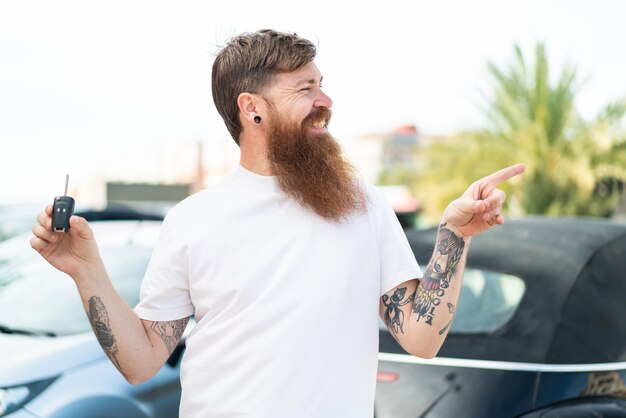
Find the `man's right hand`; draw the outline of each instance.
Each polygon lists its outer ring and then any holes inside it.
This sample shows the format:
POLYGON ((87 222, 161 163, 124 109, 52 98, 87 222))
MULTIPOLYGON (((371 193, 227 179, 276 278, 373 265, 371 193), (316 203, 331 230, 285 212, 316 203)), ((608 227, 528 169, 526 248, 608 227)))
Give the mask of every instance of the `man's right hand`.
POLYGON ((52 230, 52 208, 50 204, 37 218, 37 222, 32 229, 34 236, 30 242, 32 248, 39 252, 42 257, 57 269, 69 275, 76 281, 86 278, 93 269, 102 267, 102 263, 92 230, 84 218, 77 216, 70 217, 70 229, 68 233, 62 232, 56 232, 52 230))
POLYGON ((37 218, 37 222, 32 229, 34 236, 31 240, 31 246, 46 260, 57 269, 70 275, 75 281, 88 317, 94 329, 95 334, 105 353, 128 381, 133 384, 145 381, 158 372, 178 343, 188 322, 188 318, 160 322, 141 320, 129 305, 121 298, 112 285, 100 256, 93 232, 85 219, 78 216, 71 216, 69 233, 52 231, 52 206, 48 206, 37 218))

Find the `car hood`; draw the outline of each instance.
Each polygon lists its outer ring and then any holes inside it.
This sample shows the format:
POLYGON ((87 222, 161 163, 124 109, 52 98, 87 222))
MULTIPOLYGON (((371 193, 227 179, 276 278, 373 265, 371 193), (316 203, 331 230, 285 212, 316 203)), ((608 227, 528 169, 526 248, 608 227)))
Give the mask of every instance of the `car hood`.
POLYGON ((92 333, 87 333, 72 336, 52 337, 41 337, 0 334, 0 387, 12 386, 48 378, 61 374, 65 371, 102 358, 105 356, 92 333))

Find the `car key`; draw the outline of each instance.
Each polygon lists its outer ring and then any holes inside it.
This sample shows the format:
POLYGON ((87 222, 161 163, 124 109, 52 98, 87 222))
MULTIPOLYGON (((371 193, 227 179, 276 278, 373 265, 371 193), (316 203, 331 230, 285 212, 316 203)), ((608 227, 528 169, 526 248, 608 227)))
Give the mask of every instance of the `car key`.
POLYGON ((67 195, 69 179, 69 174, 66 176, 65 191, 63 196, 56 196, 53 203, 52 222, 52 230, 58 232, 69 232, 70 226, 69 222, 70 218, 73 214, 75 202, 73 198, 67 195))

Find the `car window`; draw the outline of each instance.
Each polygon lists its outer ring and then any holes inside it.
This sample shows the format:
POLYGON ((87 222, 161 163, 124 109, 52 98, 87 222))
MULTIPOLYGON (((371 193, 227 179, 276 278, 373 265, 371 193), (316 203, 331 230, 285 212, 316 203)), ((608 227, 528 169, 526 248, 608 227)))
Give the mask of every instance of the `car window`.
MULTIPOLYGON (((91 328, 75 285, 71 278, 53 268, 39 256, 35 254, 18 262, 5 264, 0 271, 0 323, 12 328, 47 331, 60 335, 67 335, 89 331, 91 328)), ((138 303, 140 285, 151 255, 151 249, 133 246, 112 248, 101 248, 100 251, 113 285, 130 306, 134 307, 138 303)))
MULTIPOLYGON (((461 292, 453 321, 450 328, 450 333, 479 333, 496 331, 507 323, 515 312, 525 292, 525 284, 522 278, 509 274, 473 268, 465 268, 461 292)), ((387 327, 381 319, 378 327, 385 332, 387 327)))
POLYGON ((473 268, 465 268, 462 288, 456 312, 450 329, 451 333, 462 333, 493 332, 506 324, 513 315, 519 304, 525 291, 525 283, 521 278, 509 274, 473 268))

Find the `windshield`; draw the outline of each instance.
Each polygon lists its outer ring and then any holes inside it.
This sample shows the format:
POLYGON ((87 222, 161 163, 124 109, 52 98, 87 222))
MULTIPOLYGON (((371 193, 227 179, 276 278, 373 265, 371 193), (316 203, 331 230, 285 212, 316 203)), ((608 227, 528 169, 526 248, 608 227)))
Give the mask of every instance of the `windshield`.
MULTIPOLYGON (((71 278, 55 269, 33 251, 33 256, 0 264, 0 324, 11 328, 48 331, 58 335, 67 335, 90 331, 91 328, 74 282, 71 278)), ((113 284, 124 300, 133 308, 138 302, 140 285, 151 255, 151 248, 130 246, 125 247, 109 248, 101 248, 101 255, 113 284)))

